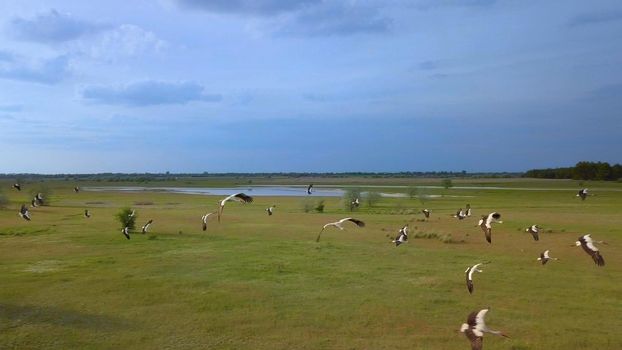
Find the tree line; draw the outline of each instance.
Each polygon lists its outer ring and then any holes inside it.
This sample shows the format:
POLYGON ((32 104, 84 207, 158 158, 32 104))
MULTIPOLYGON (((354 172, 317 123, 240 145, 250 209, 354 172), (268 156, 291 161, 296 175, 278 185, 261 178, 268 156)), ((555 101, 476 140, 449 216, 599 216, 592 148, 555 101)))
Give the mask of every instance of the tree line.
POLYGON ((606 162, 596 162, 580 161, 573 167, 550 168, 544 169, 532 169, 524 173, 523 177, 534 178, 557 179, 591 180, 622 181, 622 165, 620 164, 611 165, 606 162))

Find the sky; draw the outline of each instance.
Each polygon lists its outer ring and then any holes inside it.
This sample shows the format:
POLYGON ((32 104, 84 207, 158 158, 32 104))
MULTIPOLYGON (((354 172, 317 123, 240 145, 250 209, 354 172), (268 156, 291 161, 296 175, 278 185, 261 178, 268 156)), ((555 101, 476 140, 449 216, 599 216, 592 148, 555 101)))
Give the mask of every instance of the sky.
POLYGON ((74 1, 0 0, 0 173, 199 172, 488 171, 523 171, 533 168, 569 166, 583 160, 622 163, 622 3, 618 0, 415 0, 411 1, 303 0, 140 0, 74 1))

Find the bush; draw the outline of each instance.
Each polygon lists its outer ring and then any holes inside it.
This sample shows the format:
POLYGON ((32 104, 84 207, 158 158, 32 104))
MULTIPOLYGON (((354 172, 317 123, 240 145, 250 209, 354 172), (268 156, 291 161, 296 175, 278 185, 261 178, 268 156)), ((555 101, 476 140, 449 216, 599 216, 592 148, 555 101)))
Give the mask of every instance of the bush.
POLYGON ((310 211, 314 209, 314 205, 312 201, 308 199, 306 199, 302 201, 302 208, 305 213, 309 213, 310 211))
POLYGON ((343 197, 343 202, 344 208, 350 211, 352 211, 357 208, 352 205, 352 201, 353 203, 358 197, 360 201, 361 194, 361 190, 357 188, 350 188, 345 191, 343 197))
POLYGON ((449 188, 453 187, 453 183, 451 179, 447 178, 446 178, 441 181, 442 186, 446 189, 450 189, 449 188))
POLYGON ((324 201, 322 200, 320 200, 317 204, 315 208, 313 209, 319 213, 323 213, 325 206, 324 201))
POLYGON ((132 213, 132 209, 128 207, 125 208, 122 208, 121 211, 116 214, 117 221, 121 224, 122 228, 126 227, 130 230, 134 230, 135 228, 135 223, 138 216, 138 215, 135 214, 132 216, 129 215, 132 213))
POLYGON ((369 207, 374 207, 381 199, 382 198, 380 193, 372 191, 370 191, 366 193, 365 199, 369 207))

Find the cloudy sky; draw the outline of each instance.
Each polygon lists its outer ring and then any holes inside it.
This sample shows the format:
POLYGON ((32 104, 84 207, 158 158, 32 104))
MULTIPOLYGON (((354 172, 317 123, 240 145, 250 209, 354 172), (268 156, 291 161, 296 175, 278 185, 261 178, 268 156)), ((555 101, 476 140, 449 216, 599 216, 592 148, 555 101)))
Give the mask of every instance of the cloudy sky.
POLYGON ((248 0, 0 1, 0 172, 68 173, 113 172, 392 171, 461 170, 474 171, 520 171, 536 167, 568 166, 585 159, 622 163, 622 1, 557 0, 428 0, 410 1, 248 0))

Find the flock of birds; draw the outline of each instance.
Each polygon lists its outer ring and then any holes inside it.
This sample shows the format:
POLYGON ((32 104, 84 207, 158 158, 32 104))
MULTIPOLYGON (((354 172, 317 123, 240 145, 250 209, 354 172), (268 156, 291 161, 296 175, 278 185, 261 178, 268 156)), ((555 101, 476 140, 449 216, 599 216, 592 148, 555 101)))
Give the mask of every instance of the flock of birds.
MULTIPOLYGON (((500 331, 493 330, 487 327, 485 321, 486 314, 490 311, 490 307, 472 312, 467 316, 467 322, 463 324, 460 329, 470 341, 472 350, 481 350, 483 346, 483 340, 484 332, 510 338, 500 331)), ((254 202, 252 197, 243 193, 235 193, 224 198, 218 202, 218 207, 216 211, 207 213, 201 217, 202 230, 206 232, 208 225, 208 218, 216 213, 218 222, 221 222, 225 205, 229 202, 237 202, 245 204, 254 202)), ((606 244, 606 242, 593 240, 590 234, 580 236, 573 246, 580 246, 593 260, 597 266, 605 266, 605 261, 595 243, 606 244)), ((482 215, 477 225, 481 228, 488 243, 492 244, 492 224, 501 222, 501 213, 493 212, 486 215, 482 215)), ((350 217, 346 217, 337 221, 328 223, 323 226, 315 241, 319 242, 322 234, 328 227, 334 227, 344 231, 344 224, 349 222, 359 227, 365 227, 365 223, 361 220, 350 217)), ((475 272, 483 272, 480 267, 490 262, 481 262, 469 267, 465 270, 466 288, 471 295, 474 290, 473 276, 475 272)), ((408 223, 398 231, 397 236, 391 241, 396 247, 408 242, 408 223)), ((467 204, 464 211, 461 207, 452 217, 462 220, 472 216, 471 205, 467 204)), ((536 260, 545 265, 548 261, 559 259, 550 256, 550 250, 544 250, 536 260)), ((539 241, 540 226, 533 225, 524 230, 530 233, 535 241, 539 241)), ((31 221, 29 209, 26 205, 22 203, 19 214, 24 220, 31 221)), ((31 200, 31 207, 35 208, 43 204, 43 195, 39 193, 31 200)), ((588 196, 588 190, 585 188, 580 190, 577 195, 583 202, 588 196)), ((131 236, 130 229, 126 226, 120 231, 128 240, 131 236)), ((144 235, 154 220, 150 219, 140 230, 144 235)), ((359 206, 361 201, 357 198, 349 204, 351 209, 359 206)), ((273 215, 276 204, 265 209, 269 217, 273 215)), ((430 217, 431 213, 428 208, 421 211, 427 221, 430 217)), ((313 184, 309 184, 306 191, 308 195, 312 194, 313 184)), ((18 191, 22 191, 22 186, 17 183, 12 186, 18 191)), ((92 217, 87 208, 83 213, 86 218, 92 217)), ((135 216, 135 210, 128 214, 129 218, 135 216)), ((76 193, 80 191, 79 187, 73 188, 76 193)))

